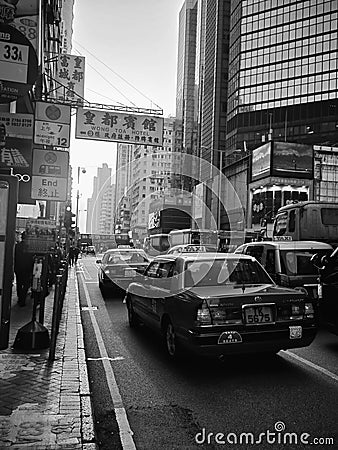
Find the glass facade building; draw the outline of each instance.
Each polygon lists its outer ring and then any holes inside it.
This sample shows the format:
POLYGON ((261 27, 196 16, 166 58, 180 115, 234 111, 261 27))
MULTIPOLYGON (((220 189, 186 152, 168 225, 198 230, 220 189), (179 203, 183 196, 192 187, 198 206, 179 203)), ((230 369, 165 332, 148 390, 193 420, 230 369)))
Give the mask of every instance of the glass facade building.
POLYGON ((246 147, 253 149, 269 138, 288 141, 336 146, 338 145, 338 12, 338 0, 285 0, 281 2, 277 0, 236 0, 232 2, 230 34, 227 136, 227 148, 230 153, 233 149, 246 147))

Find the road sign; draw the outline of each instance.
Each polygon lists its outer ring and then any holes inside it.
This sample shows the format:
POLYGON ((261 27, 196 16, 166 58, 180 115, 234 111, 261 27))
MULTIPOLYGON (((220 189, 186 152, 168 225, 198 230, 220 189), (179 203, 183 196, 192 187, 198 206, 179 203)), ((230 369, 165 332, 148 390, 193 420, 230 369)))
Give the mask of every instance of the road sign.
POLYGON ((31 195, 32 199, 41 200, 66 201, 67 197, 67 179, 65 178, 50 177, 44 176, 32 176, 32 188, 31 195))
POLYGON ((30 42, 21 32, 9 25, 0 23, 0 103, 8 103, 14 101, 23 96, 29 91, 36 80, 38 75, 38 64, 36 52, 30 42))
POLYGON ((69 153, 66 151, 46 150, 33 148, 33 157, 32 176, 48 176, 60 178, 68 178, 69 153))
POLYGON ((36 102, 34 138, 34 143, 37 144, 64 147, 69 147, 70 143, 70 126, 71 108, 67 105, 57 105, 45 102, 36 102))

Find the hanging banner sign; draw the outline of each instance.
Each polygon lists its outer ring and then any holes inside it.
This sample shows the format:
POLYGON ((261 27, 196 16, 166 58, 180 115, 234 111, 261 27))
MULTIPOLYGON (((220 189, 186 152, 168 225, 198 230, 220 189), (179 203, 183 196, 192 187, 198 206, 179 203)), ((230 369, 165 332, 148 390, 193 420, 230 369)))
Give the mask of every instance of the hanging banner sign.
POLYGON ((67 105, 56 105, 51 103, 41 102, 36 103, 34 136, 34 143, 37 144, 64 147, 69 147, 70 143, 70 127, 71 107, 67 105))
POLYGON ((23 96, 31 89, 37 78, 38 74, 38 64, 36 52, 28 39, 20 32, 11 26, 6 24, 0 23, 0 103, 8 103, 14 101, 23 96))
POLYGON ((65 54, 58 54, 56 81, 63 85, 65 87, 58 87, 56 91, 56 99, 63 101, 67 101, 81 105, 82 103, 83 105, 84 91, 85 58, 82 56, 77 56, 65 54))
POLYGON ((163 146, 163 117, 149 115, 126 113, 104 110, 96 110, 84 108, 78 108, 77 112, 75 137, 82 139, 100 140, 114 142, 122 142, 132 144, 137 144, 159 146, 163 146))

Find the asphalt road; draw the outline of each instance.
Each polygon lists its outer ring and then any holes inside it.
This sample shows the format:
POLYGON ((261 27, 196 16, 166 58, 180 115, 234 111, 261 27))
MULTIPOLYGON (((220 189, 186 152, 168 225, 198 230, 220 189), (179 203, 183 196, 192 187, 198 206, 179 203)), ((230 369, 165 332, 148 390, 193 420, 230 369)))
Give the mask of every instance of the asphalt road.
POLYGON ((121 297, 103 299, 98 287, 95 257, 86 257, 81 260, 78 272, 80 296, 84 326, 86 351, 96 424, 96 430, 100 449, 136 448, 149 450, 168 449, 252 448, 267 449, 271 448, 296 449, 313 447, 320 448, 338 448, 338 337, 321 329, 311 347, 279 353, 276 357, 270 358, 254 356, 228 358, 222 362, 199 359, 187 359, 176 364, 168 360, 159 337, 144 327, 134 330, 129 329, 126 310, 121 297), (326 439, 333 438, 333 445, 326 439), (252 438, 256 444, 251 446, 252 438))

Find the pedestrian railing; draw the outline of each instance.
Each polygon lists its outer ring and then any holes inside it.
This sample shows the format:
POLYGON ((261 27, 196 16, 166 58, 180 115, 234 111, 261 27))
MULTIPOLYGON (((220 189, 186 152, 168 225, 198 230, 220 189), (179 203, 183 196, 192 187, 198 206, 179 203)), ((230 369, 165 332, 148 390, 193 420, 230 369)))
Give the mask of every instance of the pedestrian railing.
POLYGON ((68 266, 67 261, 62 261, 60 267, 59 272, 56 276, 53 307, 52 321, 51 336, 50 340, 49 361, 51 362, 55 360, 55 355, 57 336, 58 335, 62 312, 68 277, 68 266))

